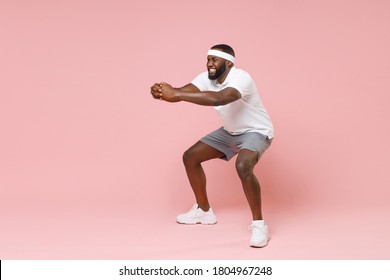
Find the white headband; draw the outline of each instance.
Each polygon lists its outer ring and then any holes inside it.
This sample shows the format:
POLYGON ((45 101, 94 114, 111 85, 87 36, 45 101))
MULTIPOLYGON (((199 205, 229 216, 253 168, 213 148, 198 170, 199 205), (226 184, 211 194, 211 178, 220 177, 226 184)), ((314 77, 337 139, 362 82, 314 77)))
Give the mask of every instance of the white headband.
POLYGON ((222 51, 217 50, 213 49, 209 49, 207 55, 209 55, 216 56, 224 59, 229 61, 233 63, 235 62, 235 57, 229 54, 222 51))

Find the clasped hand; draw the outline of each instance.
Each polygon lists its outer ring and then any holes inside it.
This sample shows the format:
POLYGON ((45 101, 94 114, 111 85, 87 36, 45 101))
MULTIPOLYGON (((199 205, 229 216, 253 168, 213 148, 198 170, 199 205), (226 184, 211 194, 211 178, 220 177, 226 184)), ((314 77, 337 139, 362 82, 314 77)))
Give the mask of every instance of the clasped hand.
POLYGON ((161 83, 156 83, 151 87, 151 91, 150 91, 153 97, 153 98, 163 100, 170 102, 178 102, 179 100, 177 96, 173 87, 169 84, 164 82, 159 82, 161 83))

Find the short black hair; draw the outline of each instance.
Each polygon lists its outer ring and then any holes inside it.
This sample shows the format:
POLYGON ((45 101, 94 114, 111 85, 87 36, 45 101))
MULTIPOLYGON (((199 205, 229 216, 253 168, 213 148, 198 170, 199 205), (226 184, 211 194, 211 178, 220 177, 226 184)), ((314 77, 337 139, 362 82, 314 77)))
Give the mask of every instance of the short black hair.
POLYGON ((235 53, 233 49, 233 48, 226 44, 217 44, 219 45, 214 45, 214 46, 210 48, 213 49, 217 49, 222 50, 222 51, 231 55, 234 57, 235 57, 235 53))

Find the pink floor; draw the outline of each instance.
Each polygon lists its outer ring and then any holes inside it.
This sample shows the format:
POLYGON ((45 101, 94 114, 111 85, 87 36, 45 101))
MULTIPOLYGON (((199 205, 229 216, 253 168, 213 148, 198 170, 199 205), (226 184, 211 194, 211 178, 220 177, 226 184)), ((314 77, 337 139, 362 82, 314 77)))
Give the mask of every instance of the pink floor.
MULTIPOLYGON (((176 214, 187 209, 191 200, 188 190, 183 190, 183 201, 173 201, 169 195, 149 198, 155 208, 135 200, 128 191, 126 197, 114 193, 121 188, 113 185, 111 190, 102 190, 106 182, 97 176, 97 180, 89 178, 88 182, 96 187, 95 193, 88 198, 85 193, 77 195, 77 188, 69 188, 68 193, 56 194, 54 189, 52 194, 47 194, 49 186, 43 187, 46 194, 39 194, 39 187, 35 186, 35 198, 26 188, 25 197, 15 190, 7 193, 8 203, 1 204, 0 259, 150 259, 344 259, 390 259, 390 227, 388 221, 389 206, 378 204, 362 205, 354 207, 350 202, 347 207, 336 201, 332 204, 297 200, 293 197, 284 197, 269 187, 264 189, 264 212, 271 230, 271 239, 269 245, 261 250, 248 247, 250 232, 247 228, 249 224, 249 213, 240 189, 226 198, 217 199, 214 195, 219 192, 211 192, 211 199, 217 200, 213 207, 219 219, 218 224, 211 226, 198 225, 190 226, 176 224, 175 219, 176 214), (235 194, 239 198, 231 199, 235 194)), ((79 174, 73 183, 81 185, 83 176, 79 174)), ((41 184, 50 184, 50 179, 41 180, 41 184)), ((25 179, 34 180, 32 174, 25 179)))
POLYGON ((86 215, 82 213, 70 213, 57 219, 50 219, 43 215, 37 217, 32 213, 26 216, 12 216, 2 223, 2 231, 0 235, 1 259, 388 259, 390 253, 389 229, 382 229, 382 221, 368 218, 369 214, 363 219, 357 218, 351 219, 350 213, 326 213, 320 212, 287 214, 274 212, 268 213, 271 236, 270 244, 264 249, 253 249, 248 246, 249 233, 247 221, 243 218, 247 213, 242 209, 226 209, 218 209, 219 223, 213 226, 184 226, 176 224, 172 213, 162 213, 154 218, 146 216, 144 221, 129 215, 110 213, 113 215, 86 215))

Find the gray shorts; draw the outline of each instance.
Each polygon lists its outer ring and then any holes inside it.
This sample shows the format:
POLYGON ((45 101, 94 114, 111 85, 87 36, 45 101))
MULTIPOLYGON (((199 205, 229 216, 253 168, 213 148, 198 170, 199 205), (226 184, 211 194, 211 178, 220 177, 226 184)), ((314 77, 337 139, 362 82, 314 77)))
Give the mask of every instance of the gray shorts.
POLYGON ((226 155, 220 159, 228 161, 238 153, 242 149, 247 149, 258 152, 258 160, 262 156, 264 152, 268 149, 272 142, 272 139, 270 139, 266 136, 262 134, 255 132, 249 132, 237 135, 231 135, 225 130, 222 127, 201 138, 200 141, 220 151, 226 155))

